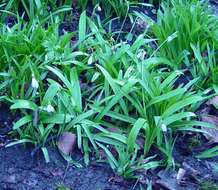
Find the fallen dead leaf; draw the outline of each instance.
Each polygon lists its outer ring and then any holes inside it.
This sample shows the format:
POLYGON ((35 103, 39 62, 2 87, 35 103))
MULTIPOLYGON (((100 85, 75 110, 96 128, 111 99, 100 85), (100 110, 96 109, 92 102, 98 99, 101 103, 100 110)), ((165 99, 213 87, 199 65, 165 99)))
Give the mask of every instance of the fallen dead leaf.
POLYGON ((179 185, 178 184, 176 179, 176 175, 177 175, 175 171, 171 170, 162 170, 157 174, 160 179, 156 180, 156 184, 157 184, 163 187, 168 190, 180 190, 183 188, 179 185))
POLYGON ((217 128, 206 128, 206 127, 202 130, 206 130, 204 131, 208 132, 203 135, 209 140, 215 143, 217 143, 218 142, 218 117, 214 116, 202 116, 202 121, 205 122, 215 125, 217 128))
POLYGON ((108 182, 112 182, 119 183, 123 182, 125 180, 120 176, 112 176, 114 177, 110 177, 108 180, 108 182))
POLYGON ((208 105, 212 105, 216 107, 218 106, 218 96, 213 97, 212 99, 208 100, 206 104, 208 105))
POLYGON ((195 175, 196 176, 200 174, 200 172, 199 171, 195 169, 186 162, 184 162, 183 161, 182 166, 187 172, 188 173, 192 175, 195 175))
POLYGON ((176 178, 178 184, 182 184, 182 183, 184 180, 186 174, 186 170, 182 169, 184 168, 179 168, 176 178))
POLYGON ((71 154, 75 146, 76 142, 76 135, 72 133, 68 132, 64 132, 59 138, 58 143, 57 145, 59 150, 66 155, 70 155, 70 152, 71 154))
POLYGON ((64 170, 59 169, 51 171, 51 174, 54 176, 63 176, 64 172, 62 171, 64 170))

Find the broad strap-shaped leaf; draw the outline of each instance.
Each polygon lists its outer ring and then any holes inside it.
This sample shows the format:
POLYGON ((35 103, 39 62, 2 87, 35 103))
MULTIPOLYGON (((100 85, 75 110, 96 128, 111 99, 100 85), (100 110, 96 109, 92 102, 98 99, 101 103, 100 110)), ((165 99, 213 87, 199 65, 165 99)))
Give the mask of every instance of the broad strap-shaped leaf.
POLYGON ((60 85, 55 82, 51 84, 47 90, 44 96, 42 101, 42 105, 45 105, 52 101, 55 96, 60 88, 60 85))
POLYGON ((166 117, 171 115, 184 108, 189 105, 196 103, 203 100, 202 96, 197 95, 193 95, 191 96, 186 98, 179 101, 175 103, 165 110, 165 111, 162 116, 162 117, 166 117))
POLYGON ((167 126, 174 122, 179 121, 185 118, 196 117, 196 115, 192 112, 180 112, 182 113, 177 113, 165 118, 161 118, 163 119, 162 122, 167 126))
POLYGON ((82 111, 82 97, 81 92, 80 85, 78 77, 76 68, 73 68, 70 73, 70 81, 72 85, 72 95, 80 112, 82 111))
POLYGON ((135 123, 128 136, 127 143, 127 148, 129 153, 134 152, 135 144, 136 144, 136 140, 140 130, 143 129, 145 129, 147 126, 148 125, 146 120, 142 118, 139 118, 135 123))
POLYGON ((86 15, 86 11, 85 11, 80 15, 79 24, 79 40, 80 42, 84 40, 86 36, 86 17, 87 19, 86 15))
POLYGON ((47 114, 48 115, 44 114, 40 115, 40 118, 42 123, 46 123, 61 124, 69 123, 72 119, 73 117, 71 115, 67 114, 58 113, 56 114, 51 114, 53 115, 47 114))
POLYGON ((14 103, 10 108, 11 109, 27 109, 36 110, 38 107, 35 103, 28 100, 15 100, 14 103))
POLYGON ((119 165, 118 161, 116 160, 112 154, 108 149, 109 148, 106 148, 103 144, 99 143, 97 143, 98 146, 104 150, 107 156, 108 160, 109 163, 112 169, 115 170, 119 165))
POLYGON ((14 130, 15 130, 26 124, 30 122, 32 122, 32 116, 31 115, 27 115, 25 116, 20 119, 15 123, 14 122, 13 129, 14 130))

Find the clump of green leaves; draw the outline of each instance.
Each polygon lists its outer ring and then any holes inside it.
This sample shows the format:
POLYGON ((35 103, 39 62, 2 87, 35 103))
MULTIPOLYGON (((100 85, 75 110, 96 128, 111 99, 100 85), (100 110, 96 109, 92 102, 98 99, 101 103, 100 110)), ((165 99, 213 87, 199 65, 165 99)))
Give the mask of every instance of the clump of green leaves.
MULTIPOLYGON (((104 12, 104 13, 106 17, 110 17, 114 14, 119 17, 121 18, 125 18, 129 13, 129 9, 133 7, 136 7, 140 5, 147 6, 151 6, 151 5, 144 3, 143 3, 138 0, 93 0, 91 1, 95 11, 100 12, 104 12)), ((88 0, 78 0, 77 3, 79 6, 80 7, 84 10, 86 9, 88 4, 88 0)))
POLYGON ((218 184, 216 184, 213 182, 209 182, 211 181, 207 182, 202 182, 200 185, 200 190, 208 190, 213 189, 214 190, 218 190, 218 184))
MULTIPOLYGON (((186 84, 179 84, 175 89, 175 83, 184 72, 178 70, 172 71, 174 63, 163 57, 155 57, 155 51, 150 57, 144 50, 155 39, 147 39, 146 33, 134 38, 131 44, 120 40, 113 31, 107 32, 97 16, 97 21, 87 17, 84 11, 80 17, 78 32, 78 42, 72 46, 70 41, 73 34, 69 33, 59 36, 57 22, 45 26, 38 20, 28 23, 22 20, 11 28, 2 23, 2 36, 0 40, 0 60, 6 64, 1 65, 0 79, 1 83, 0 93, 11 104, 10 108, 19 112, 22 118, 14 122, 13 129, 19 140, 11 143, 10 145, 21 143, 33 143, 37 149, 41 149, 48 163, 49 155, 47 149, 49 142, 53 142, 64 132, 70 132, 77 135, 77 146, 84 154, 84 160, 87 165, 90 161, 90 152, 96 152, 96 157, 101 158, 99 150, 103 150, 110 165, 116 173, 127 178, 135 178, 140 170, 147 170, 162 166, 174 166, 174 160, 172 156, 172 152, 175 141, 172 135, 178 131, 204 132, 194 126, 211 127, 211 125, 198 121, 195 112, 197 105, 205 100, 205 96, 200 92, 196 92, 193 87, 197 80, 193 79, 186 84), (153 146, 157 147, 163 159, 157 161, 155 156, 149 155, 153 146), (16 47, 18 43, 20 48, 16 47)), ((169 37, 176 38, 175 33, 169 37)), ((168 43, 173 39, 167 38, 168 43)))
POLYGON ((73 58, 72 51, 70 45, 71 33, 67 33, 60 37, 57 22, 50 25, 45 29, 37 20, 33 23, 26 23, 21 19, 19 22, 10 28, 4 24, 0 26, 1 33, 0 42, 0 59, 1 63, 0 70, 0 89, 2 93, 3 93, 12 99, 29 99, 34 98, 33 95, 34 87, 31 86, 32 80, 38 80, 39 89, 40 93, 44 93, 44 86, 43 81, 45 78, 47 73, 45 70, 45 65, 55 64, 59 64, 68 65, 72 62, 73 58))
POLYGON ((50 0, 31 0, 27 1, 21 0, 22 1, 12 0, 3 0, 0 5, 0 8, 2 8, 1 12, 3 12, 2 19, 2 21, 4 21, 7 15, 7 13, 11 12, 10 14, 14 15, 18 14, 22 17, 24 17, 28 18, 31 23, 36 17, 37 17, 43 22, 47 21, 48 22, 51 17, 60 13, 64 14, 64 12, 69 11, 71 10, 72 2, 71 0, 54 0, 56 1, 50 0))
POLYGON ((204 52, 202 52, 199 43, 196 46, 192 44, 191 45, 192 50, 194 54, 193 59, 189 60, 188 55, 189 57, 189 52, 185 57, 185 64, 189 69, 190 72, 194 79, 195 78, 199 78, 199 79, 196 85, 200 90, 209 89, 213 88, 214 90, 217 88, 218 82, 218 63, 217 65, 218 56, 216 51, 214 47, 211 49, 209 44, 207 44, 207 46, 204 52))
POLYGON ((217 49, 218 45, 218 27, 217 29, 218 23, 217 17, 212 15, 212 14, 208 8, 208 4, 204 2, 200 1, 196 2, 192 2, 188 0, 174 0, 169 3, 162 3, 161 9, 158 11, 157 18, 157 23, 154 23, 152 30, 155 36, 160 47, 159 51, 160 55, 168 58, 174 62, 176 68, 181 68, 184 56, 184 51, 187 51, 191 53, 191 56, 194 55, 190 44, 199 45, 200 52, 204 52, 207 48, 207 44, 217 49), (169 36, 176 32, 177 35, 175 39, 171 40, 170 41, 169 36))

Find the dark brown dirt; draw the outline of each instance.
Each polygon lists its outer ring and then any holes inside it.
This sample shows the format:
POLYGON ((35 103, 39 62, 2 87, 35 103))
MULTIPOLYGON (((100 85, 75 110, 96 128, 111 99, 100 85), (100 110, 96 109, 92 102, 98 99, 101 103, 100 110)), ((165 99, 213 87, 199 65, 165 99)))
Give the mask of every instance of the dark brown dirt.
POLYGON ((118 189, 120 190, 131 189, 132 185, 126 182, 122 182, 118 184, 109 181, 110 178, 114 176, 113 172, 111 170, 108 166, 97 166, 92 165, 88 167, 76 168, 72 165, 68 165, 66 163, 55 149, 50 149, 49 154, 50 154, 51 162, 46 164, 42 155, 38 155, 31 157, 31 148, 25 148, 22 146, 13 146, 15 147, 8 148, 0 147, 0 190, 55 190, 60 185, 76 190, 114 190, 118 189))

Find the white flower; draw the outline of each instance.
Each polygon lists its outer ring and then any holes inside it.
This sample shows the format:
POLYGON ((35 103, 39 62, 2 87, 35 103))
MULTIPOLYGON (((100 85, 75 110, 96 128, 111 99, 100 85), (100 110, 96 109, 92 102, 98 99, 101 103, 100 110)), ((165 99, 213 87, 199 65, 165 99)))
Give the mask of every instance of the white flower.
POLYGON ((140 49, 137 55, 137 58, 141 60, 144 60, 145 59, 146 51, 145 51, 142 49, 140 49))
POLYGON ((39 84, 35 77, 33 75, 32 78, 31 84, 32 88, 38 89, 39 85, 39 84))
POLYGON ((102 10, 100 6, 98 4, 97 9, 100 13, 102 10))
POLYGON ((55 111, 54 107, 50 104, 48 105, 47 106, 45 110, 49 113, 55 112, 55 111))
POLYGON ((161 125, 161 129, 163 132, 167 132, 167 126, 164 124, 161 125))

